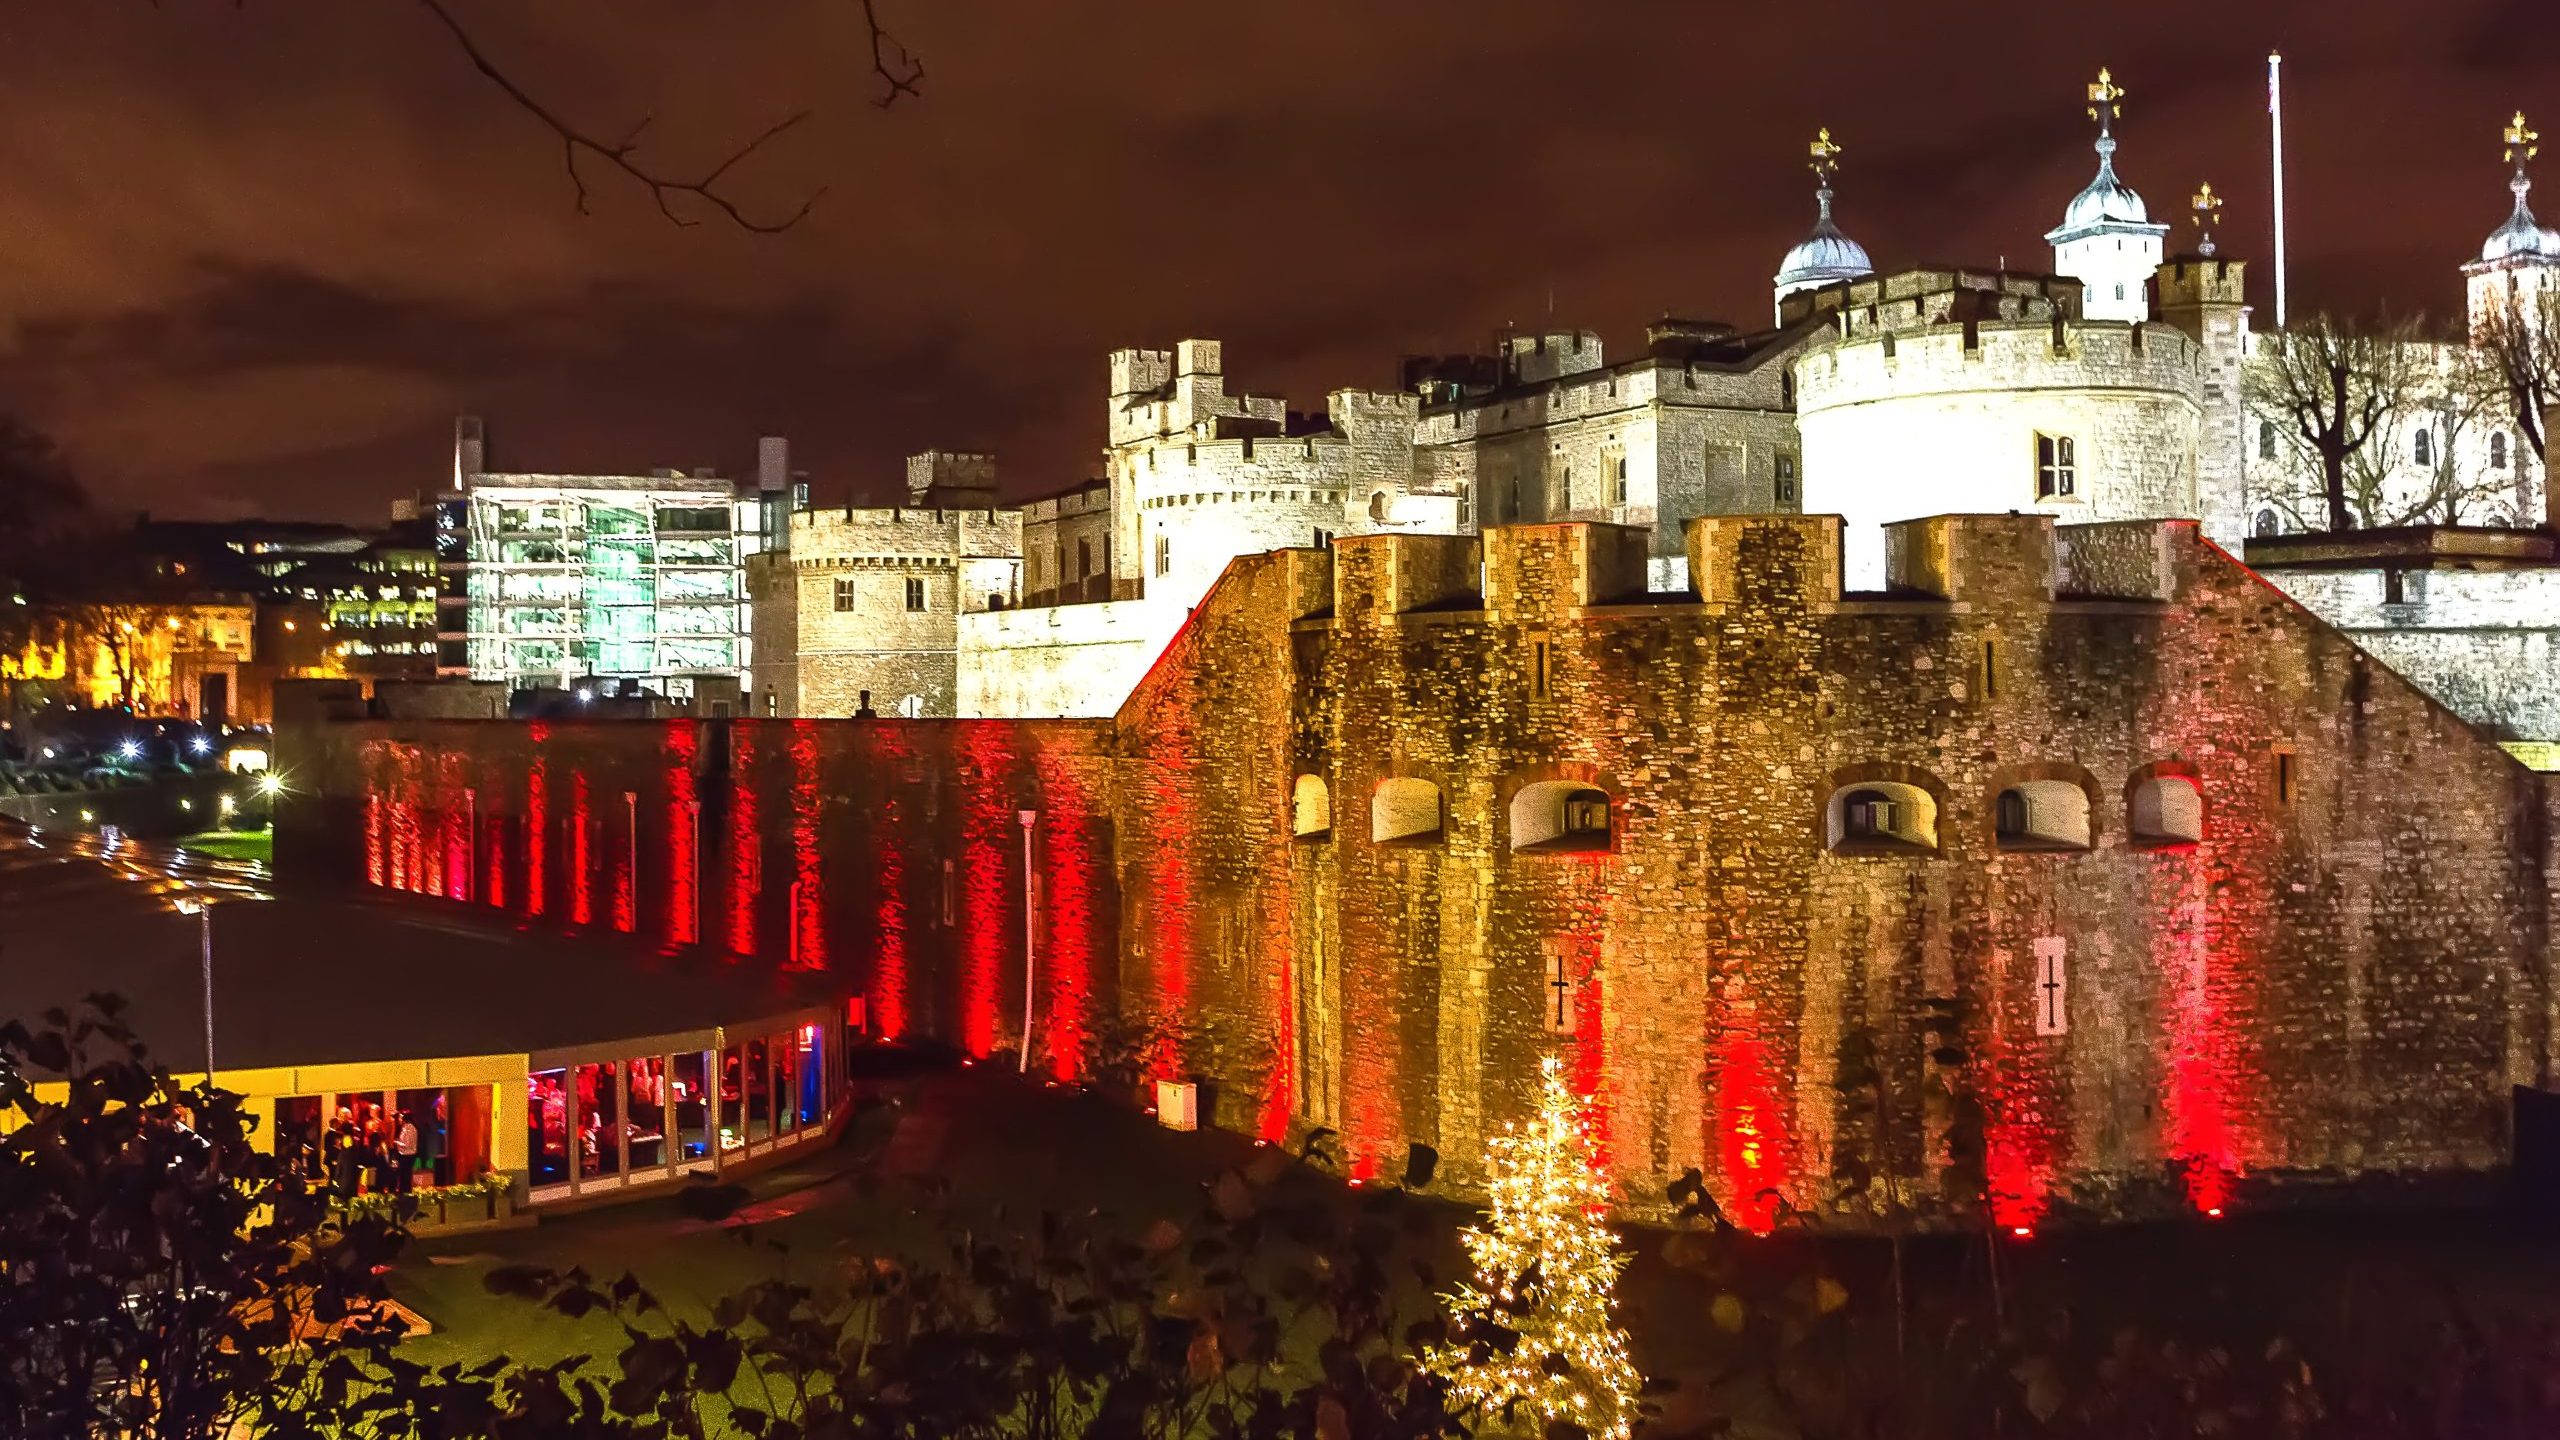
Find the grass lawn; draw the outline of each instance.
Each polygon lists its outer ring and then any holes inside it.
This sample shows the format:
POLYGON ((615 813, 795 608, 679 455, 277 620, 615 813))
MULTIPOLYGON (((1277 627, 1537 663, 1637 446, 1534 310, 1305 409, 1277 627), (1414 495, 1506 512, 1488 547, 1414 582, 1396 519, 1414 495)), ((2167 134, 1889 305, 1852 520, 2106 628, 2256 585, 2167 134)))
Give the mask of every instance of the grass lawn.
POLYGON ((216 830, 197 833, 174 841, 176 848, 224 860, 249 861, 272 866, 272 831, 261 829, 252 831, 216 830))
MULTIPOLYGON (((1917 1386, 1980 1383, 1928 1371, 1968 1333, 2007 1332, 2094 1375, 2098 1357, 2127 1329, 2253 1360, 2280 1338, 2309 1356, 2325 1385, 2396 1365, 2421 1376, 2444 1371, 2446 1337, 2493 1319, 2531 1327, 2545 1357, 2560 1351, 2560 1244, 2550 1227, 2492 1211, 2415 1210, 2403 1213, 2244 1215, 2221 1221, 2045 1234, 1999 1245, 1996 1288, 1980 1237, 1916 1239, 1905 1248, 1903 1287, 1911 1299, 1896 1320, 1891 1247, 1881 1241, 1797 1236, 1724 1242, 1704 1264, 1661 1231, 1630 1232, 1634 1262, 1620 1293, 1640 1365, 1679 1386, 1666 1405, 1681 1429, 1735 1416, 1743 1433, 1788 1434, 1807 1401, 1779 1399, 1786 1380, 1900 1373, 1917 1386), (1846 1300, 1835 1317, 1809 1331, 1791 1315, 1817 1275, 1836 1282, 1846 1300)), ((1230 1133, 1168 1133, 1134 1111, 1086 1093, 1027 1085, 985 1066, 884 1083, 909 1101, 878 1163, 858 1164, 848 1150, 827 1149, 749 1182, 757 1199, 729 1224, 690 1221, 666 1198, 551 1219, 529 1230, 419 1242, 393 1275, 394 1292, 438 1327, 406 1348, 420 1361, 612 1355, 623 1342, 617 1321, 596 1315, 574 1322, 483 1290, 480 1279, 499 1263, 580 1266, 604 1278, 630 1270, 671 1306, 704 1314, 713 1299, 780 1270, 811 1280, 883 1251, 937 1256, 942 1239, 915 1211, 913 1181, 947 1185, 960 1214, 1025 1221, 1042 1210, 1098 1214, 1136 1234, 1163 1219, 1185 1224, 1201 1212, 1203 1185, 1254 1156, 1252 1143, 1230 1133)), ((1457 1229, 1472 1217, 1459 1206, 1420 1202, 1431 1218, 1416 1248, 1437 1279, 1408 1285, 1417 1306, 1458 1272, 1457 1229)), ((1286 1181, 1355 1205, 1363 1196, 1303 1171, 1286 1181)))

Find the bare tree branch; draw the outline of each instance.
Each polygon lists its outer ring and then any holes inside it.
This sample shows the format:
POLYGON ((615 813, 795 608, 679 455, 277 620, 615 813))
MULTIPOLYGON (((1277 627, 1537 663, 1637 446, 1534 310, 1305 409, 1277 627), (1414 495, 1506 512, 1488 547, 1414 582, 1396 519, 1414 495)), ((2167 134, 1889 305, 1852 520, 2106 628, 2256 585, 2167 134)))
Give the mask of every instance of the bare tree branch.
POLYGON ((877 15, 876 0, 859 0, 868 29, 873 69, 885 88, 876 103, 885 110, 902 98, 919 96, 925 72, 922 62, 886 30, 877 15))
MULTIPOLYGON (((602 139, 567 120, 502 69, 443 0, 417 0, 446 30, 474 68, 520 108, 546 126, 561 142, 563 162, 580 215, 591 213, 589 187, 580 160, 600 161, 646 188, 663 217, 680 228, 699 224, 701 206, 716 211, 741 229, 760 234, 778 233, 799 224, 826 190, 823 186, 807 195, 792 211, 774 218, 754 216, 718 187, 736 165, 809 117, 809 110, 799 110, 770 125, 696 177, 683 179, 639 158, 640 139, 653 117, 645 115, 618 139, 602 139)), ((859 0, 869 34, 872 68, 884 88, 877 103, 885 109, 902 98, 919 96, 925 69, 920 59, 888 32, 878 17, 875 0, 859 0)))

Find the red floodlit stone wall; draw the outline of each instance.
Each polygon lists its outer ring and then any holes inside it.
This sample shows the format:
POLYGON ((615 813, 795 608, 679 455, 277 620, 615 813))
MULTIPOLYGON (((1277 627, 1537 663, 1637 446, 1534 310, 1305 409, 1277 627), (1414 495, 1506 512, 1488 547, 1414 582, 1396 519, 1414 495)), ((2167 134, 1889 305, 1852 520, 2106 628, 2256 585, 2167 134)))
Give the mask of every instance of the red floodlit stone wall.
POLYGON ((871 1028, 891 1038, 940 1039, 976 1056, 1018 1044, 1023 1002, 1022 809, 1033 809, 1033 868, 1040 878, 1037 1061, 1060 1078, 1088 1072, 1112 1007, 1116 906, 1109 888, 1109 769, 1096 723, 679 720, 583 722, 347 721, 288 736, 293 787, 280 804, 278 869, 297 881, 373 885, 497 909, 524 922, 630 934, 636 942, 706 962, 840 970, 865 994, 871 1028))
POLYGON ((2001 1225, 2247 1204, 2291 1181, 2494 1170, 2507 1153, 2506 1088, 2550 1082, 2553 801, 2538 778, 2180 523, 2054 528, 2042 517, 1955 517, 1895 527, 1890 593, 1842 595, 1836 520, 1737 516, 1692 524, 1693 598, 1644 595, 1644 533, 1591 525, 1518 526, 1475 538, 1374 536, 1236 561, 1114 721, 343 722, 289 733, 278 867, 285 876, 434 894, 538 923, 613 931, 708 962, 826 967, 856 980, 878 1031, 992 1054, 1020 1034, 1024 906, 1019 809, 1035 808, 1038 1059, 1055 1077, 1195 1078, 1217 1123, 1275 1140, 1324 1126, 1350 1175, 1397 1179, 1414 1144, 1437 1149, 1446 1186, 1474 1186, 1486 1138, 1529 1106, 1542 1054, 1564 1057, 1633 1211, 1693 1168, 1731 1216, 1765 1228, 1790 1207, 1872 1222, 1943 1216, 1980 1182, 2001 1225), (1887 804, 1880 837, 1846 835, 1849 796, 1887 804), (2026 830, 1999 833, 2004 790, 2026 830))
POLYGON ((1125 994, 1134 1013, 1161 1018, 1162 1068, 1222 1079, 1220 1123, 1268 1130, 1275 1111, 1338 1131, 1353 1174, 1400 1174, 1410 1143, 1432 1144, 1464 1186, 1490 1132, 1528 1106, 1541 1053, 1562 1053, 1590 1100, 1610 1163, 1639 1209, 1692 1167, 1738 1220, 1765 1227, 1787 1206, 1870 1214, 1937 1207, 1980 1171, 1998 1222, 2027 1230, 2055 1212, 2220 1211, 2247 1181, 2491 1169, 2505 1157, 2507 1086, 2549 1080, 2550 803, 2538 778, 2180 524, 2053 529, 2039 518, 1975 517, 1900 526, 1891 594, 1842 596, 1836 522, 1795 517, 1700 521, 1690 536, 1700 598, 1665 605, 1641 594, 1641 537, 1602 526, 1513 527, 1472 540, 1364 536, 1332 551, 1239 561, 1121 719, 1125 994), (1871 786, 1934 813, 1935 847, 1830 843, 1834 796, 1871 786), (1540 797, 1583 787, 1608 796, 1609 832, 1597 847, 1532 846, 1540 797), (2133 834, 2137 791, 2156 778, 2195 784, 2202 837, 2133 834), (1420 781, 1438 791, 1438 829, 1373 839, 1373 805, 1395 813, 1420 781), (1997 796, 2014 786, 2060 834, 1997 837, 1997 796), (1293 836, 1297 777, 1324 785, 1332 823, 1321 837, 1293 836))

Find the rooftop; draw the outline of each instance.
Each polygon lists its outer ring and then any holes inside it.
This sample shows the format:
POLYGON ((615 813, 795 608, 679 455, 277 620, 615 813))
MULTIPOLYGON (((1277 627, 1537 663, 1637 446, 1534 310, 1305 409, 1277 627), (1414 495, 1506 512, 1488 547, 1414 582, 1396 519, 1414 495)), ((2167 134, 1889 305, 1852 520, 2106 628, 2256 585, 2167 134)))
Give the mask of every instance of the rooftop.
POLYGON ((129 1022, 163 1062, 184 1071, 200 1060, 203 1030, 198 920, 173 909, 174 876, 219 892, 213 916, 217 1070, 506 1054, 651 1036, 766 1018, 788 1009, 831 1003, 840 990, 825 974, 678 960, 623 938, 582 938, 521 931, 495 916, 483 924, 457 908, 285 895, 266 899, 263 872, 176 861, 167 850, 128 842, 111 853, 91 837, 0 828, 0 912, 8 916, 0 975, 0 1019, 28 1019, 103 992, 125 997, 129 1022))
POLYGON ((2244 548, 2245 563, 2258 570, 2365 569, 2383 568, 2530 569, 2560 566, 2560 537, 2544 530, 2430 525, 2382 528, 2342 532, 2313 532, 2247 539, 2244 548))

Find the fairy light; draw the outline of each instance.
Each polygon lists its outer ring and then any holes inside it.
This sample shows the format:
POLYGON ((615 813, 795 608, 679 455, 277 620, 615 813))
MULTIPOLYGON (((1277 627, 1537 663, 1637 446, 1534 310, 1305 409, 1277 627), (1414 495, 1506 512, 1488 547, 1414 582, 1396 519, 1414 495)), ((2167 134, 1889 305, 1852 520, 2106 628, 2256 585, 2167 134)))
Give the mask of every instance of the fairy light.
POLYGON ((1466 1344, 1431 1347, 1424 1361, 1450 1384, 1454 1398, 1490 1417, 1511 1406, 1529 1433, 1542 1433, 1548 1423, 1565 1420, 1596 1440, 1629 1440, 1637 1413, 1640 1378, 1629 1355, 1626 1332, 1616 1324, 1614 1286, 1629 1262, 1606 1223, 1609 1193, 1581 1105, 1565 1083, 1559 1059, 1544 1060, 1538 1112, 1525 1126, 1509 1126, 1489 1144, 1491 1216, 1462 1235, 1476 1275, 1444 1299, 1463 1331, 1466 1320, 1480 1316, 1519 1335, 1510 1351, 1479 1354, 1466 1344))

